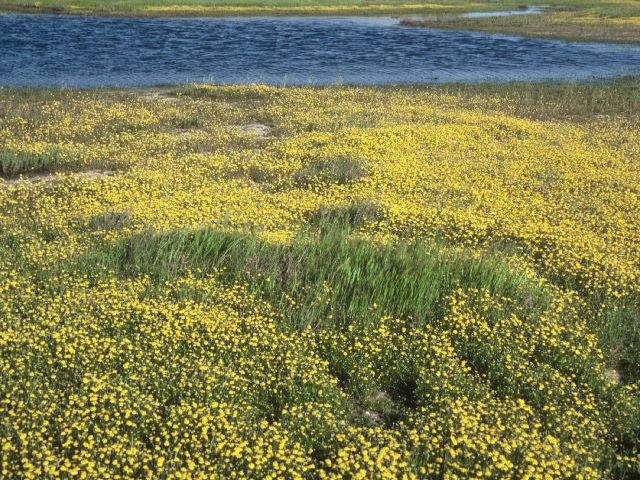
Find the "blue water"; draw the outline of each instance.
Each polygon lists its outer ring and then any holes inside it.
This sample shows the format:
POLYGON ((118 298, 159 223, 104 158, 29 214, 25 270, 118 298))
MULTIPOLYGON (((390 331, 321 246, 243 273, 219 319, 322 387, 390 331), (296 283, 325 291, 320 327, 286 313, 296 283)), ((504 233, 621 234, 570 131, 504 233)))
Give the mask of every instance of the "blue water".
POLYGON ((23 86, 57 86, 80 87, 111 86, 149 86, 158 84, 191 82, 293 84, 319 84, 344 83, 375 84, 409 82, 492 81, 562 79, 580 79, 640 73, 640 46, 598 43, 581 43, 516 37, 475 32, 450 31, 398 26, 397 20, 386 18, 197 18, 149 19, 0 14, 0 85, 8 87, 23 86))

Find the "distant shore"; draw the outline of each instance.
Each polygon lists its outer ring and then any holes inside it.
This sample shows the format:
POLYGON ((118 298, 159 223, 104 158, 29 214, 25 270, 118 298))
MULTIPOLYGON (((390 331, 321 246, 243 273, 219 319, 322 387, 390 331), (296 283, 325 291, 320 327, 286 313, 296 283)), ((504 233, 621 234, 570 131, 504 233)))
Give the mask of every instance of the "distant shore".
POLYGON ((125 0, 117 3, 98 0, 0 0, 0 12, 16 13, 127 17, 170 17, 203 16, 219 17, 230 16, 393 16, 402 18, 401 24, 406 26, 463 30, 473 30, 536 37, 581 41, 597 41, 631 43, 640 43, 640 3, 631 1, 611 3, 604 0, 589 2, 582 0, 569 0, 558 3, 536 0, 524 3, 503 0, 495 2, 484 1, 474 2, 468 0, 436 1, 429 3, 410 3, 399 0, 385 0, 381 3, 370 0, 334 0, 322 3, 318 0, 295 1, 287 0, 276 2, 272 0, 216 0, 212 1, 198 0, 176 3, 160 0, 125 0), (461 14, 473 12, 494 12, 522 10, 533 6, 541 8, 543 12, 524 15, 513 15, 464 18, 461 14))
MULTIPOLYGON (((393 0, 388 0, 383 3, 379 3, 368 0, 337 0, 330 2, 306 1, 296 2, 288 0, 275 3, 267 1, 246 2, 242 0, 229 2, 221 1, 206 2, 202 0, 177 3, 164 2, 160 0, 131 0, 114 4, 110 2, 96 2, 85 0, 72 1, 68 0, 23 1, 7 0, 0 0, 0 12, 44 14, 57 14, 86 16, 169 17, 206 16, 215 17, 238 16, 408 16, 455 15, 475 11, 478 7, 477 2, 472 5, 464 1, 446 4, 437 2, 429 3, 410 3, 393 0)), ((501 9, 487 4, 488 11, 501 9)))

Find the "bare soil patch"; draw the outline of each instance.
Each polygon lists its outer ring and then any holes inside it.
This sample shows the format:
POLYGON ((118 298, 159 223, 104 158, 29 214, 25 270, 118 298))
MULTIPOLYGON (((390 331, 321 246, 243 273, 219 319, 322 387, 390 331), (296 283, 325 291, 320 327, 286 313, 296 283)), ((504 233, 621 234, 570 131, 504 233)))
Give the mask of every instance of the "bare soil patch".
POLYGON ((173 102, 177 102, 181 100, 180 98, 176 96, 173 90, 167 89, 154 89, 152 90, 142 90, 138 95, 138 99, 145 101, 154 101, 173 102))
POLYGON ((245 125, 239 128, 242 133, 246 133, 255 135, 260 136, 266 136, 270 134, 273 129, 267 125, 255 123, 256 124, 251 124, 245 125))

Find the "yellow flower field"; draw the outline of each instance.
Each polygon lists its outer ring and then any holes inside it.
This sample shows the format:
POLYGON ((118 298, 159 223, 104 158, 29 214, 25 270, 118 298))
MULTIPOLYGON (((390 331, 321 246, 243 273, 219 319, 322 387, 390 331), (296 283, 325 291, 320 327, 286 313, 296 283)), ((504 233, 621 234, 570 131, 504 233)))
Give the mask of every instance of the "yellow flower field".
POLYGON ((0 475, 4 478, 289 478, 293 479, 630 478, 640 474, 640 320, 640 134, 636 89, 618 111, 595 108, 579 115, 557 101, 525 102, 516 85, 483 95, 429 87, 291 87, 190 85, 153 93, 137 91, 0 91, 0 475))

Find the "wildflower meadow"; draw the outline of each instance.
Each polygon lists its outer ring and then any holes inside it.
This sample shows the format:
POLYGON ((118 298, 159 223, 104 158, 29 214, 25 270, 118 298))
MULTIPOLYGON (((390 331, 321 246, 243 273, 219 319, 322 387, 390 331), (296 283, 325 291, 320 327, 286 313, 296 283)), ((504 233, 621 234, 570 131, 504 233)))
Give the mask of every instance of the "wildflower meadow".
POLYGON ((630 479, 640 475, 640 87, 632 79, 609 85, 590 84, 412 87, 294 87, 189 85, 145 90, 0 89, 0 477, 10 479, 566 479, 630 479))

